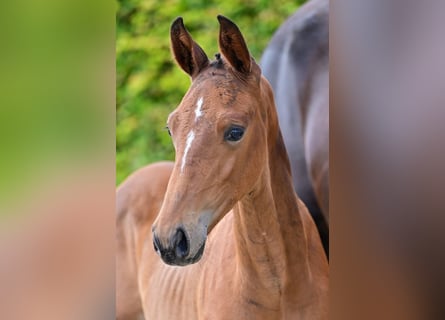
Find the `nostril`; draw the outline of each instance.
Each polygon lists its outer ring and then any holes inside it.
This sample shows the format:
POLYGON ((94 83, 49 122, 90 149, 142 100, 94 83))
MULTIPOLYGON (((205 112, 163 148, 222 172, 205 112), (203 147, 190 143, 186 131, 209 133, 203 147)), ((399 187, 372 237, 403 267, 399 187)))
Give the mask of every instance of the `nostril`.
POLYGON ((186 257, 188 255, 189 247, 187 238, 183 229, 181 228, 180 227, 177 231, 176 236, 176 256, 182 258, 186 257))
POLYGON ((159 240, 156 236, 156 235, 153 234, 153 243, 154 249, 156 253, 160 253, 160 245, 159 240))
POLYGON ((158 248, 157 248, 155 240, 153 240, 153 244, 155 252, 158 252, 158 248))

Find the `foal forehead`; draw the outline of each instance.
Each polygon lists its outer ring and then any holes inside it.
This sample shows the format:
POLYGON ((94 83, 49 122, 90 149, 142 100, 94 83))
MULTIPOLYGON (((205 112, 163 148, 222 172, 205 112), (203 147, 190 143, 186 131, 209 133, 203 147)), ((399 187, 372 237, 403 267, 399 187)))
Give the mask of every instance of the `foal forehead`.
POLYGON ((212 71, 207 71, 206 73, 194 81, 181 105, 185 109, 193 109, 200 100, 204 100, 204 108, 216 109, 221 108, 229 108, 235 105, 238 97, 242 96, 242 88, 236 79, 225 75, 221 75, 212 71))
POLYGON ((227 117, 237 118, 241 116, 245 117, 254 113, 249 102, 251 98, 245 82, 242 82, 239 78, 235 76, 222 65, 215 64, 204 70, 195 78, 186 94, 178 107, 172 114, 177 124, 182 124, 188 127, 195 125, 199 125, 201 121, 197 120, 205 119, 211 122, 218 121, 227 117))

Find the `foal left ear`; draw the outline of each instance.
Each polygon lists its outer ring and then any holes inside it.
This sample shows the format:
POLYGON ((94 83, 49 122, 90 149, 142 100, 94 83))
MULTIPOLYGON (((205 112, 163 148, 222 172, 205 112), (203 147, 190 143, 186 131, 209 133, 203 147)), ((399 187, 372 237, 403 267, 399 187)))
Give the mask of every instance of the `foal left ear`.
POLYGON ((251 61, 251 57, 244 39, 238 27, 230 20, 222 15, 218 15, 217 17, 220 24, 219 42, 219 46, 222 53, 227 59, 230 64, 238 71, 242 73, 247 74, 251 72, 252 63, 251 61))
POLYGON ((208 65, 209 61, 207 56, 201 47, 194 41, 184 25, 182 17, 178 17, 173 23, 170 30, 171 46, 174 56, 181 68, 193 78, 208 65))

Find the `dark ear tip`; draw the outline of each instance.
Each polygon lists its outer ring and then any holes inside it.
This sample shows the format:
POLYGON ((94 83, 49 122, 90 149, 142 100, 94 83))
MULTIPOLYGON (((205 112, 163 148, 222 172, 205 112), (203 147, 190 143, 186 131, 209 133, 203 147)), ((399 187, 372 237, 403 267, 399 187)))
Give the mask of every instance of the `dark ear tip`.
POLYGON ((183 25, 183 18, 180 16, 179 16, 174 20, 173 24, 182 23, 183 25))
POLYGON ((233 24, 233 22, 231 20, 226 17, 222 15, 218 15, 217 18, 220 24, 225 24, 230 23, 228 24, 233 24))
POLYGON ((225 29, 239 30, 238 26, 232 21, 228 18, 222 15, 218 15, 217 17, 219 22, 222 28, 223 27, 225 29))
POLYGON ((176 18, 173 22, 171 26, 172 31, 174 29, 182 28, 180 27, 184 28, 183 18, 179 16, 179 17, 176 18))

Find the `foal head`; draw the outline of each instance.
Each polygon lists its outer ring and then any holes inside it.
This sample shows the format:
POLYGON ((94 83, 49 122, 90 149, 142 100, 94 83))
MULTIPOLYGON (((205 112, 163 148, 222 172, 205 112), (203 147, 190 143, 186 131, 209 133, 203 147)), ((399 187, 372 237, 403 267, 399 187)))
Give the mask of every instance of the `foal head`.
POLYGON ((223 216, 240 200, 254 188, 267 162, 267 137, 265 100, 272 99, 270 87, 261 76, 260 68, 251 57, 241 33, 236 25, 225 17, 218 16, 220 26, 219 45, 222 55, 217 54, 215 61, 209 61, 203 50, 193 40, 183 24, 182 18, 176 19, 171 28, 171 43, 174 56, 180 67, 192 77, 192 84, 177 109, 170 114, 167 123, 176 152, 176 162, 171 176, 162 208, 152 228, 154 247, 165 263, 173 265, 186 265, 198 261, 202 255, 207 235, 223 216), (266 99, 262 91, 267 91, 266 99))

